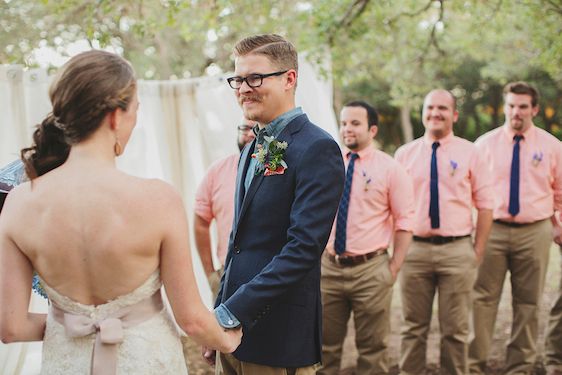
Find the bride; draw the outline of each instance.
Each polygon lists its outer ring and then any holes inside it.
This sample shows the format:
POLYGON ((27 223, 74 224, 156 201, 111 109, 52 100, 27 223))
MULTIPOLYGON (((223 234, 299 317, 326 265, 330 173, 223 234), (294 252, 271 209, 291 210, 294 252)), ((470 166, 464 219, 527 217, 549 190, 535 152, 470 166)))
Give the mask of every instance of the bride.
POLYGON ((8 196, 0 218, 0 337, 3 343, 43 340, 42 374, 165 374, 186 374, 187 370, 179 337, 172 318, 163 306, 160 288, 164 285, 176 322, 189 335, 201 344, 226 352, 233 352, 240 343, 242 332, 238 330, 223 330, 201 300, 192 269, 187 221, 181 198, 171 186, 159 180, 142 179, 125 174, 115 168, 115 158, 123 152, 135 124, 138 105, 134 73, 128 62, 114 54, 101 51, 89 51, 73 57, 60 71, 49 91, 53 112, 36 128, 33 147, 22 150, 22 158, 31 181, 14 188, 8 196), (30 287, 34 269, 51 301, 48 315, 29 313, 30 287))

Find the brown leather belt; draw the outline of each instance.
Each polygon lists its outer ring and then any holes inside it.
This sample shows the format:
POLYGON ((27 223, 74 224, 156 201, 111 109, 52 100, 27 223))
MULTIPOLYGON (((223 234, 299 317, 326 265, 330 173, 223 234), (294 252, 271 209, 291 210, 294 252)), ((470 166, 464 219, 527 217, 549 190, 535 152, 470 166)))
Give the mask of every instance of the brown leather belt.
POLYGON ((525 223, 511 222, 498 219, 495 219, 494 222, 501 225, 518 228, 521 227, 527 226, 535 223, 536 222, 525 223))
POLYGON ((379 249, 372 252, 360 255, 354 256, 344 256, 327 254, 329 260, 333 263, 342 267, 352 267, 356 265, 361 264, 373 258, 387 253, 387 248, 382 248, 384 249, 379 249))
POLYGON ((430 243, 434 245, 441 245, 453 242, 462 239, 472 236, 470 234, 469 235, 459 236, 437 236, 425 237, 413 236, 413 240, 415 241, 424 242, 430 243))

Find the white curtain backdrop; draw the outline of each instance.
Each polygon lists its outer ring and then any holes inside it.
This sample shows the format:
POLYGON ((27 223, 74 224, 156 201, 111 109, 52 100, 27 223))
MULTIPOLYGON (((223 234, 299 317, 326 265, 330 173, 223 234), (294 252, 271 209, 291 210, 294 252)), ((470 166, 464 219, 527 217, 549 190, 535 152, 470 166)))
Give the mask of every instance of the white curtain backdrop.
MULTIPOLYGON (((160 178, 174 185, 182 195, 189 219, 193 218, 194 193, 208 166, 217 159, 237 151, 236 141, 237 133, 236 127, 242 119, 242 113, 236 102, 233 91, 222 76, 184 80, 168 81, 138 81, 138 92, 140 104, 137 124, 123 156, 118 159, 118 167, 128 173, 142 177, 160 178)), ((41 69, 25 70, 20 66, 0 66, 0 167, 17 158, 20 149, 30 145, 33 128, 50 110, 48 88, 51 78, 41 69)), ((337 140, 337 125, 332 105, 332 87, 329 79, 321 78, 313 66, 301 59, 296 101, 313 122, 327 131, 337 140)), ((40 362, 40 344, 14 344, 0 345, 0 374, 38 374, 40 362)), ((191 245, 197 282, 204 301, 211 307, 211 293, 191 236, 191 245)), ((47 306, 44 300, 34 295, 31 302, 32 309, 46 312, 47 306)))

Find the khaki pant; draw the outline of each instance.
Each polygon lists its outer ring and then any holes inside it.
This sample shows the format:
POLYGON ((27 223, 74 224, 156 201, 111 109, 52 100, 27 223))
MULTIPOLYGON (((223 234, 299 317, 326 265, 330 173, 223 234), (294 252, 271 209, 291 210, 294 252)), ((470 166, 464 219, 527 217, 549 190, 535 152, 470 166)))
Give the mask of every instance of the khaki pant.
POLYGON ((346 333, 351 311, 353 311, 357 349, 358 351, 357 374, 387 374, 389 369, 387 349, 390 326, 390 312, 393 280, 389 267, 389 258, 387 253, 373 258, 361 264, 350 267, 341 267, 331 262, 326 256, 322 256, 322 270, 321 285, 323 308, 323 354, 322 367, 316 374, 323 375, 335 375, 339 373, 342 354, 342 346, 346 333))
POLYGON ((300 368, 290 368, 272 367, 246 362, 240 361, 231 354, 226 354, 220 353, 219 357, 221 366, 217 366, 215 373, 217 375, 314 375, 318 366, 314 365, 300 368))
POLYGON ((505 374, 530 374, 536 357, 536 344, 538 332, 538 320, 539 306, 542 295, 550 248, 552 241, 552 224, 548 219, 525 226, 516 228, 494 223, 487 245, 483 262, 479 269, 474 291, 473 317, 474 337, 470 345, 469 354, 470 372, 476 374, 484 372, 490 349, 503 283, 508 269, 511 275, 513 319, 510 342, 507 347, 506 363, 504 369, 505 374))
MULTIPOLYGON (((560 281, 559 295, 550 313, 547 336, 545 346, 546 369, 551 373, 554 373, 556 369, 562 373, 562 275, 560 281)), ((562 256, 562 245, 560 251, 562 256)))
POLYGON ((216 270, 209 275, 208 280, 209 284, 213 297, 213 299, 215 299, 217 295, 220 288, 220 284, 223 272, 224 272, 224 266, 223 266, 218 270, 216 270))
POLYGON ((400 364, 401 374, 418 375, 425 373, 427 342, 430 326, 434 296, 438 291, 438 314, 441 333, 440 374, 466 374, 468 369, 467 361, 469 324, 470 296, 476 273, 476 260, 471 239, 467 238, 442 245, 433 245, 425 242, 413 241, 402 269, 400 279, 404 325, 401 333, 402 339, 400 364))

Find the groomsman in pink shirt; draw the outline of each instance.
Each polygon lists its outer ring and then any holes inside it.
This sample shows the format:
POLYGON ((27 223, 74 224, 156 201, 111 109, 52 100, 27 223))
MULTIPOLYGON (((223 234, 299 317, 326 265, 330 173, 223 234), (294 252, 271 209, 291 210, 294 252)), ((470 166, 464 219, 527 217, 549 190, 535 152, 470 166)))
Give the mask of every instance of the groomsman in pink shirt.
MULTIPOLYGON (((545 341, 545 363, 547 371, 547 375, 562 375, 562 278, 561 276, 559 287, 558 296, 552 307, 549 318, 547 334, 545 341)), ((562 257, 562 244, 560 247, 560 253, 562 257)))
MULTIPOLYGON (((228 243, 234 216, 234 194, 237 170, 240 154, 236 153, 214 162, 209 168, 200 184, 196 193, 194 228, 196 246, 202 262, 203 267, 209 282, 213 296, 217 294, 226 256, 228 243), (216 220, 217 238, 216 254, 221 264, 220 270, 215 270, 212 258, 210 227, 212 220, 216 220)), ((238 147, 240 151, 256 137, 253 131, 254 122, 244 119, 243 123, 238 126, 238 147)))
POLYGON ((404 324, 402 331, 401 355, 400 362, 401 374, 416 375, 423 374, 426 366, 426 353, 434 296, 438 292, 439 325, 441 332, 440 374, 466 374, 468 370, 468 347, 470 296, 476 274, 477 266, 482 258, 492 222, 492 211, 493 205, 491 179, 486 160, 477 150, 473 143, 453 135, 453 124, 458 118, 455 97, 447 90, 432 90, 424 99, 422 118, 425 129, 424 136, 399 148, 395 156, 413 178, 416 207, 413 242, 406 258, 400 278, 404 324), (474 207, 479 212, 474 227, 472 214, 474 207), (470 236, 475 229, 474 239, 470 236))
POLYGON ((323 305, 323 368, 317 372, 318 375, 339 374, 342 347, 350 314, 353 310, 356 342, 358 353, 357 374, 387 374, 389 368, 387 350, 390 327, 390 311, 393 285, 402 264, 412 237, 413 215, 413 191, 411 180, 401 165, 388 155, 376 149, 373 140, 377 133, 378 115, 373 107, 361 100, 344 105, 340 117, 340 135, 346 148, 343 154, 347 169, 344 190, 330 238, 322 260, 321 286, 323 305), (389 256, 387 250, 393 242, 393 255, 389 256))
POLYGON ((539 93, 534 87, 524 82, 516 82, 506 85, 503 92, 505 120, 504 125, 485 134, 477 140, 476 144, 492 170, 495 202, 493 214, 494 222, 483 262, 479 270, 474 290, 475 296, 473 309, 474 337, 470 346, 470 371, 475 374, 483 373, 490 350, 499 301, 506 273, 510 272, 512 291, 513 321, 504 370, 505 374, 531 374, 536 357, 536 344, 538 332, 538 316, 552 239, 561 244, 561 229, 554 217, 554 212, 562 210, 562 145, 558 139, 533 124, 533 118, 539 111, 539 93))

